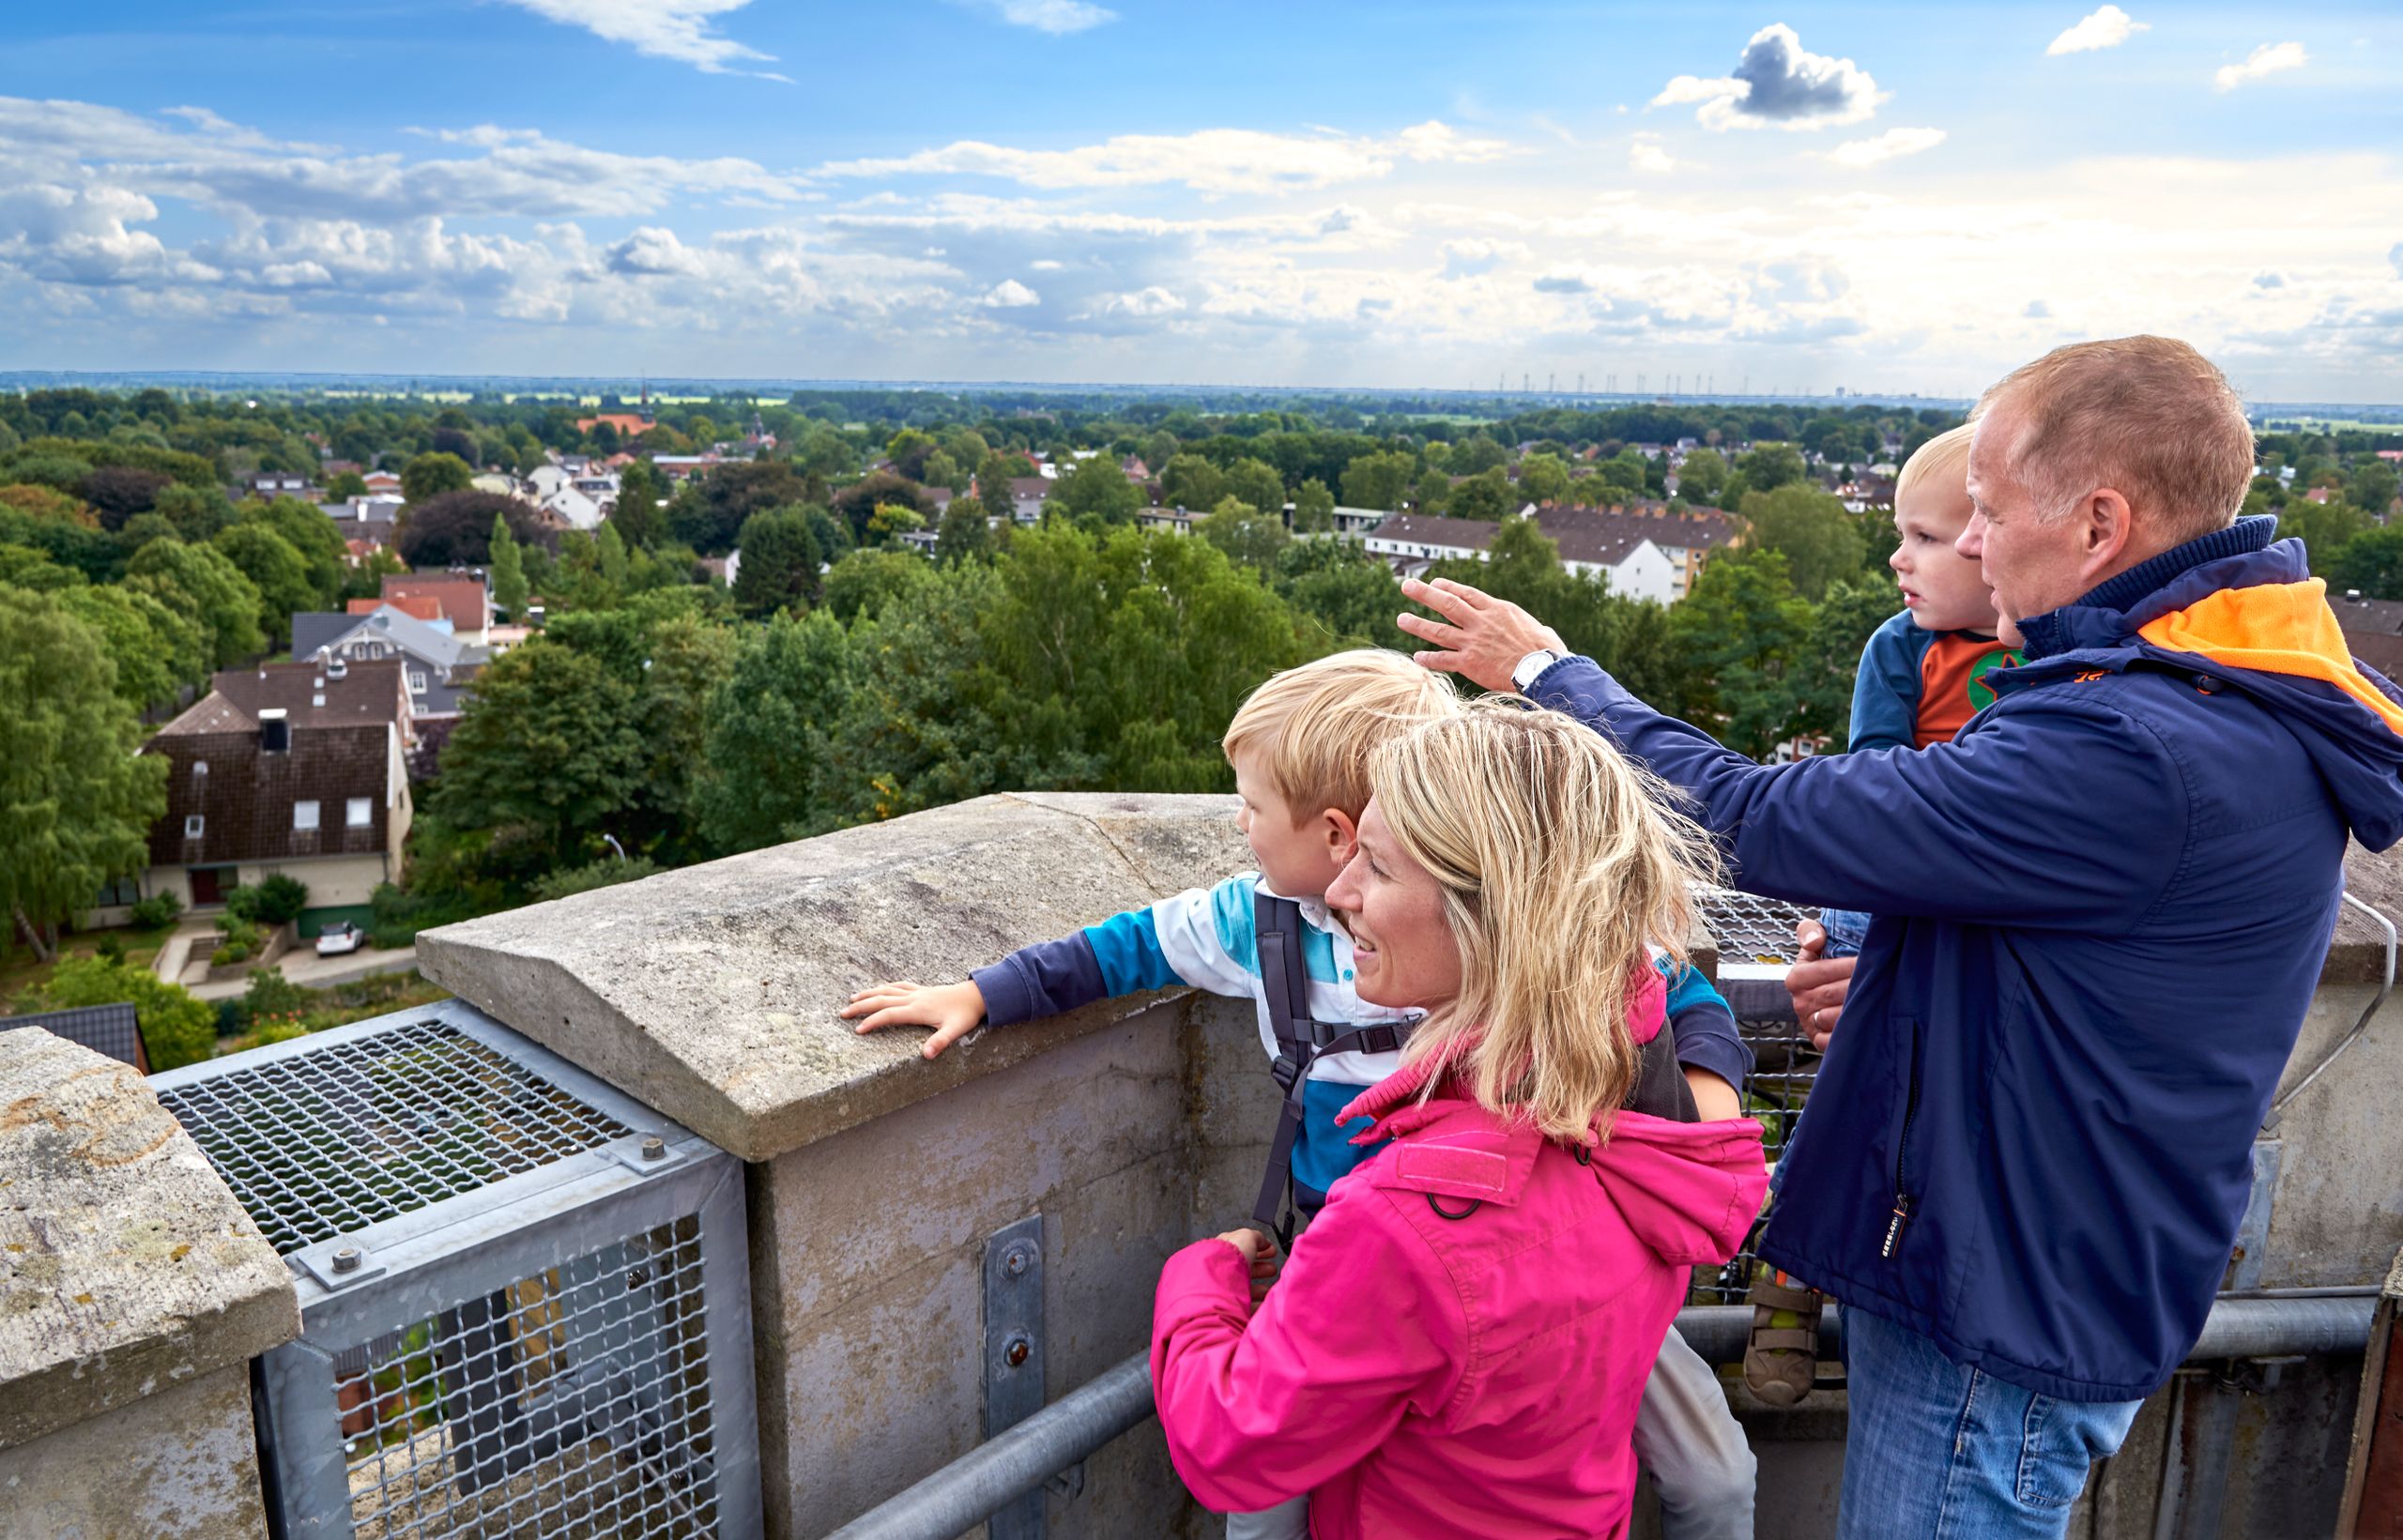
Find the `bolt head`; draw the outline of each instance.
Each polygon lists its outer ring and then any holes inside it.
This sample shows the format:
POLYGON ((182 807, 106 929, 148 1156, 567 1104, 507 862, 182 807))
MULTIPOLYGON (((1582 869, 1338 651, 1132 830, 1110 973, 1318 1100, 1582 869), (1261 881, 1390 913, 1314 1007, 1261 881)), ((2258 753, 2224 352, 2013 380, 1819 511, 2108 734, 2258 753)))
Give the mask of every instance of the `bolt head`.
POLYGON ((1032 1256, 1025 1247, 1013 1247, 1005 1255, 1003 1266, 1006 1273, 1013 1277, 1023 1275, 1031 1267, 1032 1256))
POLYGON ((363 1259, 360 1252, 356 1246, 344 1246, 333 1251, 331 1258, 333 1271, 339 1273, 358 1271, 363 1259))
POLYGON ((664 1138, 657 1136, 644 1137, 639 1148, 640 1157, 647 1161, 665 1159, 666 1152, 664 1138))
POLYGON ((1029 1359, 1031 1352, 1031 1344, 1023 1337, 1014 1337, 1005 1346, 1003 1355, 1005 1363, 1012 1367, 1022 1366, 1029 1359))

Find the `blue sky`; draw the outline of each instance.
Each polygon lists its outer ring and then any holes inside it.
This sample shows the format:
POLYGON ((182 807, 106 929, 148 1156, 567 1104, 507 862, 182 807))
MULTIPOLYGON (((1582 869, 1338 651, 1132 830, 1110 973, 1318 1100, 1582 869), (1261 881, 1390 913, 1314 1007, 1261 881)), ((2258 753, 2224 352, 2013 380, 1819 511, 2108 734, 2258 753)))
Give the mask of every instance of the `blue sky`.
POLYGON ((0 368, 216 368, 1483 387, 1501 377, 1695 387, 1966 392, 2060 341, 2144 329, 2189 337, 2257 398, 2403 401, 2403 110, 2394 90, 2403 19, 2391 5, 1198 5, 1086 0, 407 0, 102 3, 0 11, 0 368))

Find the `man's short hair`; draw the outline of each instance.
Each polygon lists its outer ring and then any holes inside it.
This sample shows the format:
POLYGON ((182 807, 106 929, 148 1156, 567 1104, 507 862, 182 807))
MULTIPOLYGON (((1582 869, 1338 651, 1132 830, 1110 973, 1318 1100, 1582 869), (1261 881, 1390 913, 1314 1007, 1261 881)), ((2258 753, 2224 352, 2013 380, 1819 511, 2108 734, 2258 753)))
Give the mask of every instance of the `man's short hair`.
POLYGON ((1246 699, 1229 724, 1222 744, 1230 760, 1247 746, 1261 752, 1269 782, 1298 819, 1333 807, 1356 819, 1370 797, 1368 765, 1372 753, 1388 739, 1421 724, 1458 712, 1459 693, 1449 678, 1422 668, 1405 655, 1383 648, 1361 648, 1334 654, 1275 674, 1246 699))
POLYGON ((2143 335, 2065 345, 2013 372, 1985 393, 1976 411, 1983 419, 2007 403, 2023 423, 2016 444, 2006 449, 2008 473, 2036 496, 2041 517, 2058 517, 2085 494, 2105 486, 2120 492, 2136 513, 2180 542, 2229 526, 2239 511, 2255 465, 2253 435, 2240 400, 2219 370, 2182 341, 2143 335))
POLYGON ((1895 489, 1897 502, 1924 482, 1951 493, 1956 505, 1965 496, 1967 460, 1976 424, 1974 419, 1933 437, 1912 453, 1900 471, 1895 489))

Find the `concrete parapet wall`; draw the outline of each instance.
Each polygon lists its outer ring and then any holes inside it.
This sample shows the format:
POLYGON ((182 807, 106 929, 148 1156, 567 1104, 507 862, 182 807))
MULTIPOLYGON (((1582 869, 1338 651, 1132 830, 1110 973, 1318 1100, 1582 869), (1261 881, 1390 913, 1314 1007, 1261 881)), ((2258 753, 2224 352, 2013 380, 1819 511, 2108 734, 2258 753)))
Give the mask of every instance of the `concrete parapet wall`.
POLYGON ((0 1534, 212 1536, 263 1532, 246 1367, 249 1358, 298 1334, 299 1319, 291 1276, 194 1144, 131 1068, 36 1029, 0 1034, 0 1534))
MULTIPOLYGON (((752 1162, 749 1194, 764 1493, 771 1535, 805 1538, 832 1529, 971 1449, 982 1439, 985 1340, 981 1260, 992 1232, 1033 1213, 1043 1216, 1045 1375, 1054 1399, 1145 1345, 1157 1269, 1178 1245, 1246 1220, 1276 1105, 1250 1006, 1173 991, 1105 1003, 1052 1020, 979 1034, 929 1064, 914 1029, 860 1038, 834 1014, 854 989, 883 978, 956 979, 1011 950, 1250 866, 1229 797, 1028 795, 987 798, 420 935, 421 968, 461 997, 752 1162)), ((1054 1537, 1181 1534, 1199 1523, 1153 1425, 1088 1461, 1082 1496, 1048 1499, 1054 1537)))

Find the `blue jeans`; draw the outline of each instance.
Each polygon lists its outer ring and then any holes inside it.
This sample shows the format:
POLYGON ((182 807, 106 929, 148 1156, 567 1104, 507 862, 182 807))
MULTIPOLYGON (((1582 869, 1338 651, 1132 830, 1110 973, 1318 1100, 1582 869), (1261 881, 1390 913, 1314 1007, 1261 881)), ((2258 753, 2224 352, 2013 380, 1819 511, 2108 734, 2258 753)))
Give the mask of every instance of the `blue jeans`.
POLYGON ((1951 1361, 1920 1332, 1856 1309, 1843 1315, 1849 1418, 1838 1528, 1839 1540, 2052 1540, 2062 1535, 2093 1461, 2118 1451, 2142 1402, 2076 1402, 2040 1395, 1951 1361))
POLYGON ((1871 916, 1866 912, 1831 909, 1823 909, 1820 919, 1828 939, 1821 955, 1829 959, 1860 955, 1871 916))

